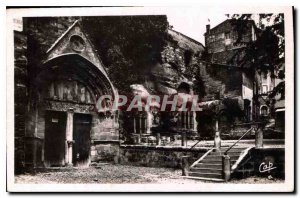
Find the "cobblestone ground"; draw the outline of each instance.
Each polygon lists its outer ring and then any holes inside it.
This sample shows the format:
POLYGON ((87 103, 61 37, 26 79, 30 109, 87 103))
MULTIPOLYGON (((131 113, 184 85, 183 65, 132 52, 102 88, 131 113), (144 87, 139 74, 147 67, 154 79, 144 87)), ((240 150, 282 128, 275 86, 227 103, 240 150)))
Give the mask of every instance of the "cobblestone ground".
MULTIPOLYGON (((46 169, 37 171, 35 174, 28 174, 19 175, 15 177, 15 182, 18 183, 28 184, 29 183, 33 184, 54 183, 103 183, 126 184, 138 183, 169 184, 195 184, 209 182, 205 181, 188 179, 181 177, 181 169, 162 168, 144 167, 133 166, 117 165, 107 164, 96 167, 92 167, 84 169, 70 168, 46 169)), ((250 178, 238 180, 231 180, 230 183, 277 183, 285 181, 276 179, 270 180, 266 178, 250 177, 250 178)))

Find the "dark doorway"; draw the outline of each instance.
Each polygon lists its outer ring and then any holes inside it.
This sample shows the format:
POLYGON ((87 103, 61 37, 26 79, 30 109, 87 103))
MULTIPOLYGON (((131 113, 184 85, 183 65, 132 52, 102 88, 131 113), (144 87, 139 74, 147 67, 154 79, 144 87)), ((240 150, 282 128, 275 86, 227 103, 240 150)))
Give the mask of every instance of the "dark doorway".
POLYGON ((73 146, 73 164, 76 166, 84 166, 88 165, 89 160, 90 146, 90 133, 92 120, 92 116, 88 114, 79 114, 75 113, 74 116, 73 134, 73 138, 75 142, 73 146))
POLYGON ((66 124, 66 120, 67 116, 65 112, 51 111, 46 111, 45 114, 45 163, 51 166, 63 166, 65 163, 65 138, 66 124))

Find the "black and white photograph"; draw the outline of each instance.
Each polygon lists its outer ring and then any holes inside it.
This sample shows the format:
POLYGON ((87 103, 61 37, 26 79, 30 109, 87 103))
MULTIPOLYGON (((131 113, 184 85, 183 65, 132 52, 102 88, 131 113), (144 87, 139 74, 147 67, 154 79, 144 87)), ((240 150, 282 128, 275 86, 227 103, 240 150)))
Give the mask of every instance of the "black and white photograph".
POLYGON ((294 186, 294 122, 294 64, 293 7, 123 7, 7 8, 7 120, 7 183, 9 192, 212 192, 294 192, 294 186))

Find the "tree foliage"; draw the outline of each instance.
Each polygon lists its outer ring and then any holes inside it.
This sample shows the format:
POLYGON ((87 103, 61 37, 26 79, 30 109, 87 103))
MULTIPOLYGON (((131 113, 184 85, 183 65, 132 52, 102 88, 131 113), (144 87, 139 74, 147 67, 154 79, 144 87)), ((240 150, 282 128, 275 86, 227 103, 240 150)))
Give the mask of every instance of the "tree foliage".
POLYGON ((126 93, 130 90, 128 85, 141 82, 148 70, 150 65, 154 62, 160 61, 160 53, 165 45, 168 38, 167 29, 169 26, 166 16, 154 16, 117 16, 95 17, 82 17, 82 23, 98 51, 105 66, 107 66, 108 72, 113 82, 118 89, 120 93, 126 93))
POLYGON ((285 77, 285 46, 284 23, 284 15, 280 13, 278 14, 260 14, 255 16, 254 14, 235 14, 231 17, 235 20, 235 29, 238 33, 238 39, 236 40, 236 44, 243 44, 247 45, 245 55, 243 62, 249 64, 250 64, 252 70, 265 73, 269 72, 273 78, 281 79, 283 81, 277 85, 269 96, 272 97, 279 93, 284 97, 284 89, 285 85, 284 81, 285 77), (257 39, 250 42, 244 43, 242 39, 242 35, 247 31, 245 26, 243 26, 245 20, 252 20, 254 17, 259 17, 258 27, 256 30, 257 39))

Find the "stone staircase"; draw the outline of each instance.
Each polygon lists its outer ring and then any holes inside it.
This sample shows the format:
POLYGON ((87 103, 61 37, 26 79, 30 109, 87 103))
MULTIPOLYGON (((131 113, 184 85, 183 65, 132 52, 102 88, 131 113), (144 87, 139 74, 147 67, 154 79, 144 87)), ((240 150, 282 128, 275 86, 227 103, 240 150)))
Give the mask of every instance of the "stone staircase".
MULTIPOLYGON (((225 181, 224 178, 222 159, 222 157, 224 153, 228 148, 229 147, 221 147, 221 149, 220 150, 212 149, 210 150, 206 153, 199 159, 192 164, 189 168, 188 172, 188 176, 185 176, 186 178, 195 179, 214 181, 218 181, 220 182, 225 181)), ((237 147, 230 149, 227 154, 230 158, 231 173, 233 173, 238 167, 241 162, 246 158, 249 151, 252 147, 237 147)))

